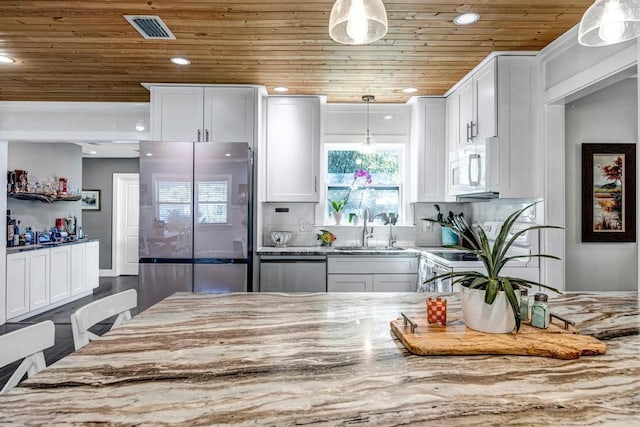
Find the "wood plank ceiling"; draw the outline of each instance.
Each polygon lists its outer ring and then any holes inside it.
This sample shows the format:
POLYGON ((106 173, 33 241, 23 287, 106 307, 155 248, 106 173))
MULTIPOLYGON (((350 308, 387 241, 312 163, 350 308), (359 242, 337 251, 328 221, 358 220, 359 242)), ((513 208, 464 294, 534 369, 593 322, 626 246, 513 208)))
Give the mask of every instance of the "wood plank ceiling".
POLYGON ((544 0, 522 1, 494 0, 384 0, 389 22, 389 33, 381 40, 365 46, 344 46, 330 39, 327 28, 333 0, 258 0, 236 1, 180 0, 0 0, 0 53, 15 58, 16 64, 0 64, 0 100, 49 101, 148 101, 149 95, 140 82, 231 84, 263 84, 271 94, 275 86, 287 86, 290 94, 319 94, 328 96, 328 102, 359 102, 362 94, 373 94, 380 102, 404 102, 411 96, 400 91, 408 86, 418 88, 417 95, 441 95, 492 51, 539 50, 577 23, 594 0, 544 0), (176 40, 144 40, 124 18, 125 14, 159 15, 176 36, 176 40), (451 22, 457 14, 468 11, 478 12, 482 19, 473 26, 458 27, 451 22), (173 56, 187 57, 193 62, 188 68, 174 65, 168 61, 173 56))

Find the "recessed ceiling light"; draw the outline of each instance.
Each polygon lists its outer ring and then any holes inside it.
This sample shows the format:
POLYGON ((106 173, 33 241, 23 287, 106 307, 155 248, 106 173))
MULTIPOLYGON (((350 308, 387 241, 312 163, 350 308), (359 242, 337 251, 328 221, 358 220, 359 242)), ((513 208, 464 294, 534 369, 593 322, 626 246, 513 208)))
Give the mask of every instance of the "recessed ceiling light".
POLYGON ((383 117, 385 118, 384 119, 388 120, 393 118, 393 116, 391 115, 387 115, 383 117))
POLYGON ((139 123, 135 125, 135 128, 136 130, 141 132, 145 130, 145 128, 144 124, 139 123))
POLYGON ((464 13, 457 16, 453 19, 454 24, 459 25, 469 25, 474 23, 478 21, 480 17, 479 14, 470 12, 472 13, 464 13))
POLYGON ((273 90, 277 92, 287 92, 289 89, 287 87, 279 86, 278 87, 274 87, 274 89, 273 90))
POLYGON ((97 151, 93 150, 92 150, 88 152, 88 154, 93 155, 97 154, 97 151))
POLYGON ((232 155, 230 153, 226 153, 225 155, 226 157, 230 157, 232 155))
POLYGON ((179 57, 174 57, 170 59, 171 62, 177 65, 187 65, 191 64, 191 61, 185 58, 179 57))
POLYGON ((402 90, 402 92, 407 93, 414 93, 418 91, 418 89, 416 88, 410 87, 402 90))
POLYGON ((144 154, 148 157, 151 157, 153 154, 149 152, 149 153, 144 154))
POLYGON ((15 60, 7 56, 1 55, 0 56, 0 63, 14 63, 15 61, 15 60))

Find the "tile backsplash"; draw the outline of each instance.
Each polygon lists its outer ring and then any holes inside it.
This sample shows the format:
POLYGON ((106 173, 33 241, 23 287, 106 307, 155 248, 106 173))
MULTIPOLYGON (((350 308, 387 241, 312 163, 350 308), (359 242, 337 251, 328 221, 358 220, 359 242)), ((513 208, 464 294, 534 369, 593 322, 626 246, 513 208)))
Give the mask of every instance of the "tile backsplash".
MULTIPOLYGON (((361 245, 363 227, 351 225, 315 225, 317 204, 311 203, 263 203, 263 245, 274 246, 270 235, 271 231, 290 231, 292 236, 288 246, 313 246, 321 244, 316 235, 323 229, 330 230, 337 238, 335 246, 350 246, 361 245)), ((414 225, 405 225, 393 226, 391 232, 396 241, 395 245, 400 247, 417 246, 438 246, 442 243, 440 226, 422 220, 422 218, 436 218, 437 212, 433 203, 414 203, 413 208, 414 225)), ((503 200, 498 199, 489 201, 457 203, 455 202, 437 203, 445 219, 450 211, 456 214, 462 213, 469 223, 477 222, 482 223, 489 220, 504 220, 509 214, 531 202, 520 200, 503 200)), ((369 239, 370 246, 387 246, 389 238, 389 226, 378 224, 373 227, 373 237, 369 239)), ((535 222, 535 210, 523 214, 523 220, 535 222)))
POLYGON ((288 231, 292 233, 292 237, 288 244, 290 246, 312 246, 315 238, 315 232, 314 225, 316 204, 312 203, 263 203, 263 241, 265 246, 273 246, 273 242, 270 234, 273 231, 288 231))

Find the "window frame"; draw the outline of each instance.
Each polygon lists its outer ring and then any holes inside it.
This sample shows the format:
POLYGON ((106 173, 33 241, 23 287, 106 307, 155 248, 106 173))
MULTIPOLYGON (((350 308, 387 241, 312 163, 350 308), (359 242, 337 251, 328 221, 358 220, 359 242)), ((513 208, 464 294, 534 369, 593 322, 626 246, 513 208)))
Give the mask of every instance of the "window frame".
MULTIPOLYGON (((230 220, 232 189, 232 174, 203 175, 197 182, 191 179, 185 179, 184 175, 166 174, 152 174, 152 180, 154 188, 153 192, 154 214, 157 219, 160 220, 160 205, 174 205, 178 206, 187 205, 190 211, 191 223, 195 224, 199 227, 226 227, 231 226, 230 220), (214 182, 216 181, 226 181, 227 185, 226 209, 227 213, 225 222, 215 223, 204 223, 198 222, 199 207, 201 203, 197 200, 198 194, 197 188, 200 182, 214 182), (159 197, 159 184, 162 182, 175 182, 180 183, 184 182, 189 183, 191 187, 191 191, 189 195, 189 202, 180 203, 164 202, 160 202, 159 197)), ((214 202, 203 202, 203 204, 214 203, 214 202)), ((222 204, 222 202, 216 202, 214 204, 222 204)))
POLYGON ((207 182, 226 181, 227 185, 226 210, 227 213, 225 222, 213 223, 203 223, 198 221, 198 217, 199 209, 201 204, 222 204, 222 202, 201 202, 198 200, 195 201, 195 205, 194 222, 200 227, 213 227, 230 226, 231 201, 232 191, 232 174, 217 174, 215 175, 203 175, 201 180, 196 181, 196 186, 194 186, 194 196, 197 196, 197 187, 200 182, 207 182))
MULTIPOLYGON (((398 188, 399 194, 399 208, 400 212, 397 225, 408 225, 411 217, 408 191, 410 187, 404 184, 409 182, 410 176, 408 154, 410 150, 410 144, 407 142, 388 142, 384 143, 374 143, 378 149, 398 149, 400 152, 399 169, 399 182, 397 186, 389 184, 375 186, 380 187, 398 188)), ((329 209, 328 202, 328 190, 329 186, 328 171, 328 152, 331 150, 358 150, 360 143, 352 142, 324 142, 322 148, 321 167, 321 171, 323 178, 323 183, 320 193, 320 198, 319 209, 317 213, 316 222, 323 225, 334 225, 332 220, 327 215, 329 209)), ((343 220, 343 224, 349 226, 353 225, 343 220)))

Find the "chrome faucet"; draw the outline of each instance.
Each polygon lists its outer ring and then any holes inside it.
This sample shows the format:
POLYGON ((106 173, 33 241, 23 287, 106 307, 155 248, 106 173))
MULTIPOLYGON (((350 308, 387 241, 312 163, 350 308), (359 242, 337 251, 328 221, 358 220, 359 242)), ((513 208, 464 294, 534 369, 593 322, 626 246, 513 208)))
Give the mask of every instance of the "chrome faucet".
POLYGON ((362 240, 362 247, 368 248, 368 239, 373 237, 373 227, 367 229, 367 222, 373 220, 371 211, 368 207, 364 209, 363 217, 362 240))
POLYGON ((396 243, 396 239, 394 237, 392 233, 392 226, 393 224, 390 220, 389 225, 389 233, 388 244, 388 248, 393 248, 394 243, 396 243))

